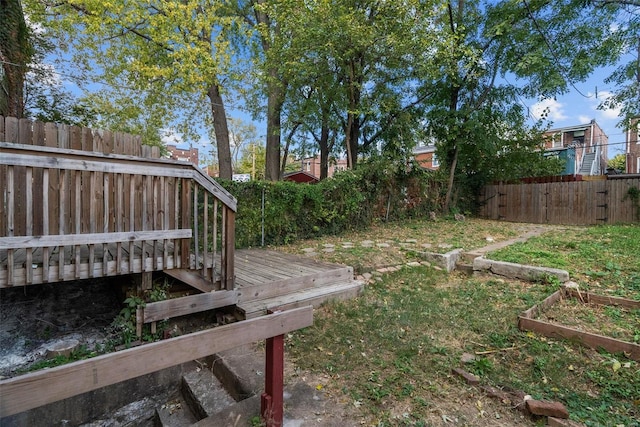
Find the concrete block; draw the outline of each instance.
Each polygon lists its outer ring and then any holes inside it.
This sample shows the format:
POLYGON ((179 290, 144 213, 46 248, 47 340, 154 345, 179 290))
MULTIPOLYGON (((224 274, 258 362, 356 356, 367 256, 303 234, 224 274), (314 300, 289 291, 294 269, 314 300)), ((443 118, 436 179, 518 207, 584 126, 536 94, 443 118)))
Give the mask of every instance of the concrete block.
POLYGON ((569 274, 567 271, 553 268, 532 266, 500 261, 491 260, 484 258, 476 258, 473 263, 473 267, 474 271, 485 272, 509 278, 533 281, 541 280, 549 276, 555 277, 562 283, 569 281, 569 274))

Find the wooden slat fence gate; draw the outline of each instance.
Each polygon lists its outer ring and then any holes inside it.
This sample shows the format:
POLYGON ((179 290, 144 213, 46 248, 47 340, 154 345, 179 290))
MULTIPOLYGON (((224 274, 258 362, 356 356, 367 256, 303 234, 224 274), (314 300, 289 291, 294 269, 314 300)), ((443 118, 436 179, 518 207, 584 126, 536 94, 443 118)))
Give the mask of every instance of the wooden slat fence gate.
POLYGON ((479 200, 481 205, 479 215, 483 218, 516 222, 560 224, 573 225, 589 225, 611 223, 630 223, 640 221, 639 214, 635 208, 631 197, 626 197, 632 187, 640 189, 640 176, 636 175, 629 176, 620 175, 601 180, 583 181, 486 185, 480 195, 479 200))
POLYGON ((218 289, 233 290, 234 231, 236 199, 193 164, 159 158, 159 147, 142 146, 139 137, 120 133, 100 132, 85 128, 0 117, 0 287, 23 285, 173 269, 197 270, 218 289))

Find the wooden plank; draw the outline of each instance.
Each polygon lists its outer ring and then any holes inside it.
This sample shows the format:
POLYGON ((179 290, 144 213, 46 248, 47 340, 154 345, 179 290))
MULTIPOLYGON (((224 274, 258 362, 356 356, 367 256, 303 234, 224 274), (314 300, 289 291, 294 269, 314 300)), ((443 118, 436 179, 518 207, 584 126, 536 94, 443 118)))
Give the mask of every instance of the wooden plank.
MULTIPOLYGON (((41 235, 49 235, 49 193, 49 169, 43 169, 42 194, 42 214, 43 218, 41 235)), ((43 250, 42 261, 43 275, 48 281, 49 273, 49 247, 44 247, 43 250)))
POLYGON ((223 228, 225 237, 223 238, 224 246, 223 255, 221 259, 225 260, 224 265, 225 276, 222 282, 222 287, 228 290, 231 290, 235 288, 235 211, 225 206, 223 213, 223 222, 224 220, 223 228))
MULTIPOLYGON (((33 192, 36 196, 33 200, 33 206, 31 211, 33 216, 32 218, 33 224, 32 233, 37 235, 42 234, 42 223, 43 219, 42 200, 39 196, 42 194, 42 180, 43 168, 35 168, 33 171, 33 192)), ((33 127, 32 131, 33 145, 45 146, 45 124, 36 120, 32 125, 33 127)))
MULTIPOLYGON (((14 193, 15 189, 13 172, 14 172, 13 166, 7 166, 7 176, 6 180, 7 190, 6 188, 7 205, 6 218, 7 226, 6 237, 1 240, 5 240, 14 235, 14 193)), ((13 250, 8 250, 7 257, 7 281, 8 285, 13 285, 14 280, 13 276, 15 266, 14 265, 14 255, 13 250)))
POLYGON ((237 288, 239 301, 245 303, 257 300, 275 297, 300 291, 311 288, 322 288, 332 283, 347 283, 353 281, 353 270, 349 267, 320 272, 310 275, 301 276, 285 279, 259 283, 255 283, 248 286, 239 286, 246 276, 244 269, 239 266, 237 270, 237 277, 238 284, 237 288))
POLYGON ((217 308, 235 305, 237 301, 237 296, 235 291, 217 291, 210 292, 171 299, 153 303, 148 303, 143 309, 143 318, 144 323, 148 323, 190 314, 210 310, 217 308))
MULTIPOLYGON (((59 205, 57 202, 57 196, 60 190, 59 175, 59 171, 56 169, 47 169, 49 172, 49 185, 48 192, 51 199, 52 203, 49 203, 49 208, 48 215, 49 225, 48 223, 49 232, 44 234, 59 234, 59 224, 58 220, 59 216, 59 205)), ((45 144, 49 147, 57 147, 58 139, 58 129, 56 125, 52 123, 45 123, 45 144)))
POLYGON ((623 298, 610 296, 602 296, 587 292, 580 292, 575 289, 565 288, 565 291, 569 296, 579 300, 584 303, 611 306, 617 306, 632 310, 635 309, 640 309, 640 301, 637 301, 623 298))
POLYGON ((631 359, 636 360, 640 360, 640 345, 586 332, 579 331, 565 326, 549 323, 520 316, 518 324, 520 330, 532 331, 550 338, 557 338, 569 340, 578 340, 581 344, 594 349, 602 348, 611 353, 624 353, 631 359))
MULTIPOLYGON (((181 180, 181 196, 180 198, 182 203, 180 211, 181 219, 181 228, 190 228, 191 226, 190 218, 191 206, 191 182, 186 180, 181 180)), ((178 264, 178 268, 189 268, 190 248, 190 240, 182 239, 180 249, 180 262, 184 264, 178 264)))
MULTIPOLYGON (((0 164, 12 164, 22 166, 49 167, 87 171, 93 171, 116 173, 127 173, 139 175, 169 176, 193 179, 200 185, 228 206, 235 212, 237 208, 237 200, 224 188, 205 174, 202 170, 190 163, 164 159, 144 159, 118 155, 101 155, 97 153, 88 153, 76 150, 60 149, 54 149, 46 147, 23 146, 0 142, 0 150, 4 152, 0 159, 0 164)), ((64 130, 61 124, 60 132, 64 130)))
POLYGON ((16 236, 3 238, 0 242, 0 249, 16 249, 32 247, 61 246, 67 246, 93 244, 127 242, 131 241, 135 242, 156 239, 160 239, 160 236, 166 236, 167 239, 180 238, 190 238, 192 234, 192 229, 176 229, 172 230, 129 231, 110 233, 93 233, 38 236, 16 236))
MULTIPOLYGON (((118 267, 115 260, 108 261, 107 270, 106 274, 103 274, 103 266, 99 263, 93 264, 93 272, 94 277, 100 277, 115 276, 121 274, 125 274, 142 273, 143 260, 136 259, 133 264, 129 264, 128 261, 120 265, 120 272, 118 272, 118 267)), ((47 281, 51 282, 66 281, 75 280, 75 266, 66 264, 61 271, 58 268, 58 264, 50 265, 49 279, 47 280, 43 277, 43 269, 39 267, 33 270, 33 284, 39 284, 47 281)), ((8 284, 8 272, 0 270, 0 288, 26 285, 26 275, 24 267, 18 267, 13 270, 12 286, 8 284)), ((81 263, 80 279, 89 279, 89 272, 92 268, 88 263, 81 263)), ((163 270, 175 268, 175 262, 173 257, 169 257, 167 265, 162 265, 162 259, 159 260, 159 269, 163 270)), ((153 265, 153 261, 150 259, 143 261, 149 266, 153 265)))
POLYGON ((251 320, 231 324, 133 348, 77 362, 0 381, 0 393, 3 397, 0 403, 0 417, 5 417, 60 400, 173 366, 239 346, 290 332, 313 324, 313 310, 311 306, 298 309, 277 313, 251 320))
POLYGON ((521 317, 533 318, 537 316, 559 301, 565 296, 564 288, 555 292, 546 298, 540 303, 523 312, 521 315, 521 317))
MULTIPOLYGON (((31 212, 31 216, 26 216, 25 233, 26 236, 31 236, 33 233, 33 168, 26 168, 26 185, 24 190, 25 194, 25 202, 26 212, 31 212)), ((27 284, 31 284, 33 281, 33 247, 26 247, 26 259, 25 266, 27 275, 26 276, 26 280, 27 284)))
POLYGON ((206 280, 195 271, 191 270, 181 269, 171 269, 165 271, 165 275, 166 274, 195 288, 203 292, 210 292, 214 290, 214 287, 212 283, 206 280))
MULTIPOLYGON (((59 221, 58 228, 60 235, 64 235, 67 229, 66 224, 67 186, 66 184, 67 180, 66 176, 67 172, 66 170, 60 170, 59 180, 60 184, 58 209, 59 217, 59 221)), ((66 248, 60 245, 58 255, 58 268, 60 275, 60 279, 64 280, 63 271, 64 273, 65 254, 66 248)))

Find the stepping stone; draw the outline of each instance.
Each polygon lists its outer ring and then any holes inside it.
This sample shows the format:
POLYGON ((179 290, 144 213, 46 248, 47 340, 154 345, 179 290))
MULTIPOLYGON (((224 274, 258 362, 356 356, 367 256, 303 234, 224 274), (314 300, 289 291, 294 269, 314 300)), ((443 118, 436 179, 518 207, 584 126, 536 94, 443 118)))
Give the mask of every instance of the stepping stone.
POLYGON ((330 253, 335 252, 335 249, 332 247, 324 247, 326 248, 322 249, 323 252, 330 253))
POLYGON ((342 242, 342 246, 344 247, 345 246, 352 246, 354 245, 353 242, 342 242))
POLYGON ((421 266, 421 263, 419 262, 410 262, 406 264, 407 266, 412 267, 417 267, 421 266))
POLYGON ((304 248, 301 250, 305 253, 310 253, 315 252, 315 248, 304 248))
POLYGON ((406 239, 405 242, 408 243, 413 244, 417 243, 417 240, 415 239, 406 239))
POLYGON ((376 246, 382 248, 387 248, 391 246, 387 243, 377 243, 376 246))
POLYGON ((308 257, 314 257, 318 255, 318 253, 316 252, 309 252, 305 253, 305 256, 308 257))
POLYGON ((347 249, 355 248, 354 247, 354 245, 350 243, 348 244, 342 244, 342 248, 347 249))
POLYGON ((420 245, 423 248, 428 249, 432 247, 432 244, 428 243, 424 243, 420 245))
POLYGON ((438 243, 438 248, 446 249, 448 248, 452 248, 453 246, 453 245, 445 243, 440 243, 439 245, 438 243))
POLYGON ((375 242, 374 242, 370 240, 365 240, 361 242, 361 246, 366 247, 372 247, 375 242))
POLYGON ((323 244, 323 247, 326 248, 333 248, 336 246, 332 244, 323 244))

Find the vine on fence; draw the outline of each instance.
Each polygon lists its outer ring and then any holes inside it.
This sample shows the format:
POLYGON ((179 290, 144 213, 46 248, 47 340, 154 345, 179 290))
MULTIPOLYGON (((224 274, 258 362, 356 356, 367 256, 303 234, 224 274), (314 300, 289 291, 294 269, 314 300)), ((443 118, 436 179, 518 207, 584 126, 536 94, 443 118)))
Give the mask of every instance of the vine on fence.
POLYGON ((625 201, 628 199, 630 200, 634 209, 636 213, 636 217, 640 220, 640 188, 636 187, 630 187, 625 195, 622 200, 625 201))
POLYGON ((236 220, 236 240, 238 248, 262 245, 262 229, 264 220, 264 245, 284 244, 296 240, 340 233, 347 230, 364 229, 377 220, 400 220, 405 218, 428 217, 431 211, 441 211, 444 183, 439 174, 416 167, 399 165, 395 168, 382 161, 361 165, 357 170, 337 173, 334 177, 315 184, 300 184, 286 181, 280 182, 256 181, 245 183, 227 181, 220 183, 238 199, 238 209, 236 220), (264 208, 261 202, 264 192, 264 208))

